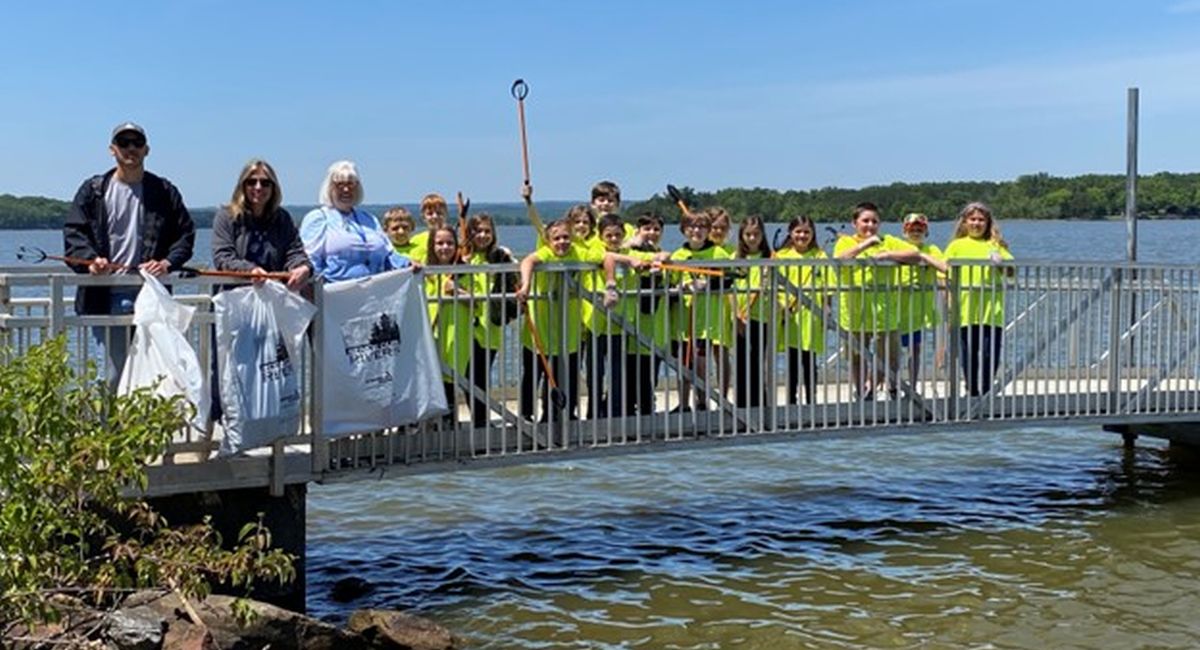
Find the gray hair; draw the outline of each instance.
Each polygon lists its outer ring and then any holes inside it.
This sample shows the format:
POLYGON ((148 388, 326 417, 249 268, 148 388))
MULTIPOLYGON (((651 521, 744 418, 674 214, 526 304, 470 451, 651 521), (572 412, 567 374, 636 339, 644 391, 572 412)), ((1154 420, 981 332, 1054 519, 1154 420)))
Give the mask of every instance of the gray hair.
POLYGON ((353 205, 357 206, 363 201, 364 193, 361 178, 355 164, 348 160, 342 160, 334 163, 329 167, 320 188, 318 199, 321 206, 328 207, 334 207, 333 195, 334 183, 352 180, 356 182, 356 186, 353 205))

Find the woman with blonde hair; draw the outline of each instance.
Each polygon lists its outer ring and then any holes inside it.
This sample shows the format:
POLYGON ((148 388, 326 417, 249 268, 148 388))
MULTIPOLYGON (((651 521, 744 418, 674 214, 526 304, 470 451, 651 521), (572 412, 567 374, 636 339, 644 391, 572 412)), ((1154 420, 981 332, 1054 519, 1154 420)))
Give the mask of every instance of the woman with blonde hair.
POLYGON ((296 227, 289 213, 281 207, 282 196, 277 175, 269 163, 260 159, 252 159, 242 169, 228 205, 222 207, 214 217, 212 240, 212 257, 214 266, 220 270, 245 271, 257 274, 288 272, 287 286, 293 290, 298 290, 310 276, 312 268, 296 227))
MULTIPOLYGON (((312 267, 291 215, 281 207, 282 195, 277 175, 269 163, 261 159, 251 159, 243 168, 236 183, 229 203, 221 208, 214 217, 212 237, 212 258, 214 267, 219 270, 242 271, 257 274, 288 272, 287 287, 293 291, 299 291, 311 276, 312 267)), ((213 390, 210 414, 213 421, 222 419, 221 390, 213 390)), ((220 386, 217 363, 218 355, 212 354, 212 387, 220 386)), ((215 325, 212 336, 216 340, 215 325)))
POLYGON ((409 266, 412 261, 394 251, 376 216, 357 207, 362 202, 364 194, 361 178, 354 162, 344 160, 333 163, 327 171, 318 195, 320 206, 305 215, 299 230, 305 249, 311 259, 315 273, 332 282, 354 279, 409 266))

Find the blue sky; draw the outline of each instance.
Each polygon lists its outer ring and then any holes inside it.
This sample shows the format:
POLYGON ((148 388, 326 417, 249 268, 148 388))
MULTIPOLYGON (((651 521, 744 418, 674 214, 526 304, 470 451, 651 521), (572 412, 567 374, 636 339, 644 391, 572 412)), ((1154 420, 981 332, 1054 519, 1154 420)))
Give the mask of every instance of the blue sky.
POLYGON ((622 186, 626 200, 647 197, 668 182, 705 189, 746 186, 800 189, 923 180, 1008 179, 1023 173, 1124 173, 1126 87, 1141 87, 1141 170, 1200 170, 1200 0, 1083 1, 951 0, 796 2, 228 2, 224 0, 82 3, 7 3, 0 49, 0 125, 7 151, 0 159, 0 192, 70 198, 84 177, 108 167, 108 130, 130 118, 148 128, 152 150, 147 167, 174 180, 192 206, 226 201, 241 165, 252 156, 264 156, 279 169, 287 203, 312 203, 327 164, 345 157, 359 162, 369 203, 412 202, 428 191, 463 192, 479 201, 517 200, 521 177, 515 102, 508 93, 513 78, 524 77, 532 87, 527 109, 534 186, 540 199, 583 199, 594 181, 610 177, 622 186))

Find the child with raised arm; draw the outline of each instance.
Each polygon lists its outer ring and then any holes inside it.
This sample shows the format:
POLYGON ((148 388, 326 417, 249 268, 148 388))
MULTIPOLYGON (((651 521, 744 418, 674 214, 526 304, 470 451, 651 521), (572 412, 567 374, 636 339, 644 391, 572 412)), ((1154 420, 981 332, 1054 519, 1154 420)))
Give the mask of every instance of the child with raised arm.
MULTIPOLYGON (((807 265, 794 265, 781 269, 788 285, 780 295, 779 304, 783 314, 783 326, 779 341, 780 348, 786 351, 788 373, 786 402, 792 405, 801 403, 800 390, 803 386, 803 403, 814 404, 816 395, 817 356, 825 351, 825 328, 821 317, 828 311, 825 295, 829 285, 829 268, 807 265), (812 303, 807 304, 797 296, 797 291, 812 303)), ((828 258, 818 244, 815 223, 808 216, 798 215, 789 222, 787 243, 775 253, 775 259, 800 260, 822 260, 828 258)))
MULTIPOLYGON (((738 407, 758 407, 764 404, 764 371, 763 364, 771 321, 777 314, 770 303, 770 299, 763 300, 761 294, 764 289, 764 266, 752 265, 734 281, 737 323, 737 332, 735 342, 735 394, 738 407)), ((755 214, 745 218, 739 227, 734 258, 751 261, 772 258, 772 251, 766 238, 764 220, 755 214)))
POLYGON ((928 262, 929 266, 906 266, 900 270, 899 327, 901 347, 908 350, 908 381, 915 389, 919 376, 923 347, 923 333, 927 330, 932 332, 941 321, 938 300, 937 285, 943 281, 948 268, 943 260, 944 256, 940 248, 926 240, 928 233, 928 218, 922 213, 910 213, 902 220, 902 232, 906 241, 918 250, 928 262))
MULTIPOLYGON (((886 377, 896 378, 900 363, 898 290, 899 278, 896 267, 875 265, 844 265, 839 272, 839 326, 845 331, 851 343, 846 346, 851 368, 851 376, 858 399, 871 400, 886 377), (862 355, 870 350, 873 342, 876 362, 867 368, 862 355), (879 363, 880 358, 886 363, 886 367, 879 363)), ((852 214, 853 236, 840 236, 834 250, 834 257, 841 260, 870 259, 907 264, 919 264, 925 261, 923 255, 912 245, 896 237, 879 234, 880 212, 873 203, 865 202, 857 205, 852 214)), ((889 381, 888 392, 894 398, 898 393, 895 381, 889 381)))
POLYGON ((461 262, 457 235, 454 229, 444 225, 431 230, 426 255, 429 265, 426 270, 425 283, 431 322, 443 365, 443 387, 450 412, 447 419, 452 422, 456 416, 455 385, 453 374, 465 375, 472 353, 475 320, 471 301, 458 299, 472 296, 470 275, 444 272, 461 262))
POLYGON ((965 267, 951 275, 958 281, 958 325, 963 360, 962 365, 969 394, 974 397, 988 393, 992 387, 993 375, 999 364, 1005 318, 1004 305, 1003 276, 1014 271, 1010 268, 1001 271, 994 266, 1014 259, 989 208, 985 203, 973 202, 965 206, 958 217, 953 238, 944 251, 946 260, 986 260, 988 264, 978 264, 965 267))
MULTIPOLYGON (((707 366, 709 358, 719 359, 730 337, 732 314, 722 289, 721 279, 694 272, 681 272, 673 274, 685 292, 682 303, 672 308, 672 330, 677 356, 681 351, 684 364, 690 366, 701 380, 708 376, 707 366)), ((730 259, 730 255, 710 241, 711 218, 704 212, 684 216, 681 224, 686 244, 671 255, 670 261, 701 261, 730 259)), ((681 380, 680 412, 690 411, 691 383, 681 380)), ((697 410, 707 410, 708 396, 697 391, 695 406, 697 410)))

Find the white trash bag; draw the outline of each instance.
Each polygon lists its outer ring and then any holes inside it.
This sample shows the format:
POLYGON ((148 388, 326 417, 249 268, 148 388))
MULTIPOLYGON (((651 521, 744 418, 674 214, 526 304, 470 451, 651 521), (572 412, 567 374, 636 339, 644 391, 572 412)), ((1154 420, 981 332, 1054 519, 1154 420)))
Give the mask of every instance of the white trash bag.
POLYGON ((322 432, 327 439, 409 424, 448 412, 442 385, 442 369, 434 342, 421 281, 409 268, 363 278, 325 285, 322 289, 322 432))
POLYGON ((257 286, 247 286, 221 292, 214 299, 220 395, 224 436, 219 447, 222 455, 269 445, 279 438, 295 435, 301 422, 301 383, 297 363, 305 331, 316 311, 314 306, 278 282, 267 282, 257 286))
POLYGON ((196 308, 177 302, 156 278, 144 271, 140 271, 144 283, 134 303, 133 322, 136 327, 117 390, 119 395, 127 395, 139 388, 157 386, 156 394, 166 397, 181 395, 197 410, 187 424, 191 431, 178 433, 175 441, 203 440, 209 410, 209 396, 205 373, 201 368, 196 354, 185 335, 196 308))

